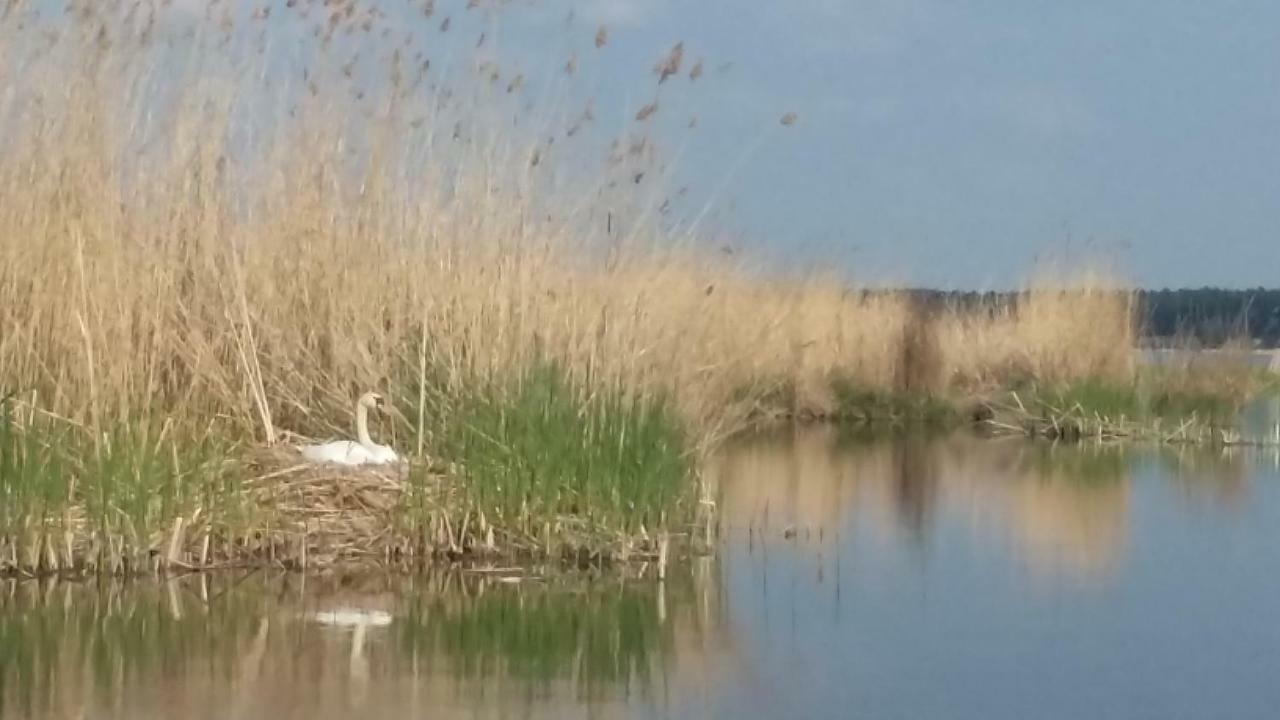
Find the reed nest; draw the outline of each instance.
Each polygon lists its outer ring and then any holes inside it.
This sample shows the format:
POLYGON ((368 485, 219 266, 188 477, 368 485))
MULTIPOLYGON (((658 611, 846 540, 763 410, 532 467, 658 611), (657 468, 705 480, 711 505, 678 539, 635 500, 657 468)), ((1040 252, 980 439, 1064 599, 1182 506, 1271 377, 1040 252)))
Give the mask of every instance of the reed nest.
POLYGON ((263 558, 259 547, 256 558, 295 567, 327 567, 371 562, 383 566, 413 564, 429 560, 469 561, 502 559, 513 562, 565 561, 585 565, 638 561, 664 561, 671 533, 625 533, 595 526, 582 516, 567 514, 534 517, 528 514, 495 522, 468 498, 459 468, 427 459, 391 466, 347 467, 300 462, 296 452, 286 447, 257 451, 253 466, 260 472, 246 483, 246 493, 263 517, 269 556, 263 558))
POLYGON ((60 516, 0 537, 0 577, 17 577, 164 574, 239 568, 266 568, 305 571, 409 570, 439 561, 484 566, 498 561, 514 566, 555 563, 583 568, 629 563, 664 571, 670 547, 684 548, 679 552, 699 552, 704 532, 624 532, 598 527, 579 515, 523 516, 493 522, 469 500, 458 468, 418 458, 398 465, 349 467, 303 462, 294 447, 279 445, 254 449, 230 468, 243 477, 234 494, 236 513, 200 506, 147 530, 126 523, 108 533, 81 502, 70 505, 60 516))
MULTIPOLYGON (((262 519, 258 533, 266 535, 266 558, 261 557, 262 547, 249 554, 269 561, 302 568, 363 560, 385 560, 411 554, 413 548, 403 522, 410 493, 408 465, 344 467, 337 465, 319 465, 303 461, 294 449, 280 446, 257 450, 250 459, 251 476, 244 484, 244 492, 256 515, 262 519)), ((449 483, 446 475, 426 469, 428 482, 421 484, 433 492, 433 504, 442 508, 455 483, 449 483)))

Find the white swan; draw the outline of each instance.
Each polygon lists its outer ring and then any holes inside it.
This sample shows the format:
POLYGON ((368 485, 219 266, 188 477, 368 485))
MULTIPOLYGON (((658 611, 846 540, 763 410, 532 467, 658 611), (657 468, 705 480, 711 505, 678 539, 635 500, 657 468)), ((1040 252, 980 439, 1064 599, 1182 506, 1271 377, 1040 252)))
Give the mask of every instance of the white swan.
POLYGON ((380 610, 374 610, 348 606, 342 606, 329 610, 311 612, 308 616, 312 621, 323 625, 339 627, 351 627, 364 626, 380 627, 392 624, 393 617, 390 613, 380 610))
POLYGON ((381 409, 384 401, 381 395, 369 391, 358 399, 356 409, 358 442, 346 441, 337 441, 319 445, 304 446, 300 449, 304 458, 319 463, 332 463, 351 466, 370 464, 386 464, 399 462, 400 458, 391 447, 374 443, 370 437, 368 429, 368 409, 381 409))

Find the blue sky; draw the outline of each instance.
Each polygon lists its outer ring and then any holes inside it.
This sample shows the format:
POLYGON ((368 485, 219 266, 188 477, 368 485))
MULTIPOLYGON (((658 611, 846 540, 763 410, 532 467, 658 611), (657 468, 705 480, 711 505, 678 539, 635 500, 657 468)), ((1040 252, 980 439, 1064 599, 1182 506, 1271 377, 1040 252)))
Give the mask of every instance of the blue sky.
MULTIPOLYGON (((600 136, 643 134, 660 141, 671 164, 665 184, 688 189, 673 213, 720 242, 748 248, 780 267, 825 267, 865 282, 984 289, 1014 286, 1044 266, 1102 265, 1138 286, 1280 286, 1280 3, 1250 0, 1212 2, 971 0, 482 0, 471 10, 467 0, 438 0, 429 20, 418 11, 425 0, 358 3, 384 9, 395 32, 412 32, 437 67, 464 66, 485 55, 529 74, 523 95, 553 98, 567 112, 592 97, 600 136), (685 43, 684 73, 659 86, 652 67, 677 42, 685 43), (580 62, 571 90, 549 81, 575 53, 580 62), (637 109, 657 99, 661 110, 642 124, 633 120, 637 109), (597 50, 592 40, 600 24, 609 27, 609 43, 597 50), (694 83, 687 70, 700 59, 707 72, 694 83), (799 123, 783 128, 778 118, 795 111, 799 123), (450 34, 439 32, 443 17, 452 18, 450 34)), ((245 6, 280 6, 271 23, 287 15, 283 0, 245 0, 245 6)), ((196 14, 205 12, 204 0, 175 0, 196 14)))
POLYGON ((705 187, 725 186, 716 220, 781 258, 848 271, 860 279, 965 288, 1002 287, 1019 282, 1048 259, 1056 264, 1103 263, 1143 286, 1280 286, 1280 2, 1171 2, 855 0, 699 0, 598 0, 576 4, 582 25, 606 21, 611 27, 609 66, 621 77, 614 103, 643 101, 647 69, 673 42, 684 41, 688 57, 706 57, 709 69, 731 62, 728 72, 708 72, 698 104, 700 137, 686 142, 678 171, 705 187), (784 111, 799 113, 797 126, 774 130, 784 111))

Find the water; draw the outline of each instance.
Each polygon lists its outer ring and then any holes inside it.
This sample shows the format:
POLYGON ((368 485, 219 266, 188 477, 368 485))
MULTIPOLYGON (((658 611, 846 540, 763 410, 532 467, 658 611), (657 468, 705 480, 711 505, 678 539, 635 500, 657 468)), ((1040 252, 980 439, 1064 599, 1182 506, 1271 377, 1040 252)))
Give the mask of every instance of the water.
POLYGON ((0 584, 0 716, 44 718, 310 718, 473 717, 1270 718, 1280 698, 1280 456, 1257 448, 1208 453, 1044 445, 968 437, 851 438, 827 428, 754 437, 727 448, 711 470, 725 523, 721 555, 674 570, 665 584, 624 578, 511 582, 487 576, 440 572, 413 577, 312 577, 227 574, 121 585, 0 584))
POLYGON ((1262 369, 1280 370, 1280 350, 1272 349, 1232 350, 1168 348, 1142 348, 1140 352, 1140 359, 1155 365, 1173 364, 1201 360, 1212 362, 1217 359, 1229 363, 1236 363, 1242 361, 1253 368, 1262 369))

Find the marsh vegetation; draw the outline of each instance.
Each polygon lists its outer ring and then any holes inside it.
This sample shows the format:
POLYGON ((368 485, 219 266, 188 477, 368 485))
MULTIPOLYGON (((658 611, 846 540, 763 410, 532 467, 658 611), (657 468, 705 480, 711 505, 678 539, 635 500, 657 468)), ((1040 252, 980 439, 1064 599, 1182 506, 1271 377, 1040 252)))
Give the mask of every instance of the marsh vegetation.
MULTIPOLYGON (((1088 275, 1034 282, 1012 300, 989 306, 924 308, 906 294, 869 290, 838 276, 775 276, 708 240, 698 207, 684 221, 660 124, 675 113, 655 100, 612 132, 595 120, 603 110, 573 90, 592 54, 610 52, 608 29, 565 26, 573 48, 534 92, 532 70, 504 64, 483 28, 516 9, 472 2, 411 7, 442 21, 427 39, 406 31, 380 5, 354 1, 290 3, 273 11, 228 1, 203 9, 75 0, 64 3, 7 3, 0 15, 0 328, 0 560, 6 572, 133 572, 248 564, 307 566, 350 560, 411 561, 443 556, 563 557, 585 562, 665 556, 669 542, 704 539, 715 514, 699 472, 709 451, 731 434, 768 419, 964 417, 977 404, 1029 389, 1058 403, 1098 386, 1157 415, 1177 410, 1184 395, 1234 405, 1253 387, 1191 372, 1151 375, 1138 368, 1133 296, 1110 278, 1088 275), (300 464, 294 441, 350 436, 352 399, 374 387, 390 401, 378 435, 411 459, 404 472, 340 472, 300 464)), ((639 75, 654 94, 702 75, 678 45, 639 75)), ((801 131, 798 115, 781 112, 770 132, 801 131)))
POLYGON ((864 426, 811 425, 735 437, 710 458, 705 471, 723 523, 716 555, 673 565, 661 583, 632 563, 606 574, 566 573, 554 564, 502 571, 433 566, 411 573, 327 571, 306 574, 248 570, 89 582, 0 580, 0 716, 39 719, 164 717, 327 720, 353 717, 625 717, 772 716, 842 717, 859 704, 910 717, 1095 717, 1124 697, 1161 715, 1268 717, 1280 602, 1275 528, 1280 519, 1280 453, 1275 449, 1041 442, 885 431, 864 426), (1156 637, 1164 660, 1149 662, 1156 637))

